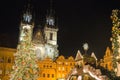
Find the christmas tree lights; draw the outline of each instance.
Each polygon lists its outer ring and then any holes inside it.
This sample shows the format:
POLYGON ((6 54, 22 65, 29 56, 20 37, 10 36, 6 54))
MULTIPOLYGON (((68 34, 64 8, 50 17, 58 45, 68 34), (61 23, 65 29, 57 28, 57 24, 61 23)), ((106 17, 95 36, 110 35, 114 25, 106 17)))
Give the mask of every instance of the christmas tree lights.
POLYGON ((23 42, 21 42, 18 46, 17 51, 15 55, 15 63, 13 67, 13 71, 11 73, 10 80, 37 80, 38 76, 39 69, 38 68, 37 62, 37 58, 35 53, 33 49, 32 51, 32 44, 31 44, 27 41, 23 42))
POLYGON ((112 10, 112 14, 111 17, 113 26, 112 29, 112 38, 111 39, 112 43, 113 57, 113 68, 116 69, 117 67, 117 63, 115 62, 118 62, 118 57, 120 54, 120 21, 119 16, 120 10, 119 10, 115 9, 117 10, 112 10))

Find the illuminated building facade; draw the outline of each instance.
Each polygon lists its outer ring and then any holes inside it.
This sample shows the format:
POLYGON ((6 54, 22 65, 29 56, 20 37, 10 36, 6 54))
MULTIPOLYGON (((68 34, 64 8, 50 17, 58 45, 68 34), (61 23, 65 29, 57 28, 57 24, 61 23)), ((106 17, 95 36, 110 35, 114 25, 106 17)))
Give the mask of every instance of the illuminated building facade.
POLYGON ((75 64, 75 61, 73 57, 72 56, 67 59, 64 58, 64 56, 59 56, 61 57, 58 57, 56 61, 57 65, 56 72, 57 70, 57 79, 63 79, 69 74, 67 73, 71 73, 69 72, 74 68, 75 64))
MULTIPOLYGON (((72 56, 67 58, 66 60, 64 56, 59 56, 55 61, 48 57, 47 57, 43 60, 39 60, 38 65, 40 69, 39 75, 40 75, 38 79, 39 80, 56 80, 65 79, 66 77, 74 67, 75 65, 75 61, 73 57, 72 56)), ((12 69, 12 67, 14 63, 14 53, 16 53, 16 49, 8 48, 0 47, 0 79, 3 80, 9 80, 9 76, 12 69)))
POLYGON ((9 80, 9 77, 8 77, 11 71, 12 67, 14 63, 14 53, 16 53, 16 49, 9 48, 1 47, 0 48, 0 80, 9 80))
POLYGON ((75 65, 75 61, 73 57, 68 57, 68 59, 64 59, 66 58, 64 56, 60 56, 54 61, 48 57, 45 59, 38 62, 38 63, 40 70, 40 76, 38 80, 62 80, 60 79, 65 80, 66 77, 74 67, 75 65))

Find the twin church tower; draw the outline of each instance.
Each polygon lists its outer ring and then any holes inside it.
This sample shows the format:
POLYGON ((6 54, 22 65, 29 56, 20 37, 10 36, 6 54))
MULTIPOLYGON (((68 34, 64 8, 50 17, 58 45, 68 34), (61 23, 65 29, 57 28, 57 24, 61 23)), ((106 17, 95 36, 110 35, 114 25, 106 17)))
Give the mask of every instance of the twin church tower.
POLYGON ((22 16, 20 26, 19 41, 18 45, 20 45, 22 43, 32 44, 35 54, 36 52, 37 57, 39 60, 43 60, 44 58, 48 57, 54 60, 54 58, 55 60, 57 56, 58 58, 59 52, 57 48, 58 48, 57 40, 57 36, 58 28, 55 23, 56 23, 55 20, 55 16, 54 16, 52 8, 49 10, 49 14, 46 17, 46 21, 43 29, 38 28, 36 31, 33 31, 34 27, 35 27, 34 25, 35 23, 33 19, 32 11, 30 7, 30 6, 29 4, 22 16))

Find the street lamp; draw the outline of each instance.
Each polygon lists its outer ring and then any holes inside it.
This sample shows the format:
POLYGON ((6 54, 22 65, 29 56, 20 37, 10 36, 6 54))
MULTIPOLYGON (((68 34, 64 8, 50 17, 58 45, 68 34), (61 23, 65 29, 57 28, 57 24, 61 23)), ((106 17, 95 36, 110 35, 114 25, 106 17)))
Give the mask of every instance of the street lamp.
POLYGON ((83 46, 83 50, 84 48, 85 54, 86 54, 89 48, 88 43, 84 43, 83 46))

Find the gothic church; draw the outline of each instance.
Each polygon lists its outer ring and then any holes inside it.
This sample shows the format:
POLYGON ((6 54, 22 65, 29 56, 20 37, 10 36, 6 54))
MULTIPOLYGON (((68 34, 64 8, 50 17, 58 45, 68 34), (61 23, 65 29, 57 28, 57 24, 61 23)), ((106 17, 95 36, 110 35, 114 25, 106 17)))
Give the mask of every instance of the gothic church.
POLYGON ((55 23, 55 18, 52 12, 53 12, 51 8, 49 12, 49 13, 46 17, 46 22, 43 29, 40 29, 40 28, 35 31, 35 33, 33 30, 35 26, 34 27, 35 21, 34 23, 32 12, 30 8, 30 6, 28 6, 28 7, 24 13, 23 13, 20 26, 19 41, 18 45, 19 45, 24 42, 28 42, 26 43, 34 45, 33 46, 33 48, 36 54, 38 59, 41 60, 46 59, 44 58, 48 57, 54 60, 56 59, 57 56, 58 58, 59 52, 57 48, 58 48, 57 40, 57 36, 58 28, 55 23), (34 33, 34 36, 33 34, 34 33))

